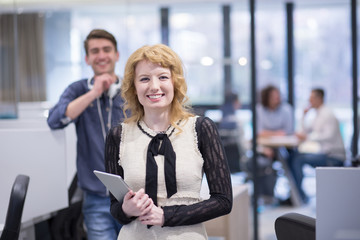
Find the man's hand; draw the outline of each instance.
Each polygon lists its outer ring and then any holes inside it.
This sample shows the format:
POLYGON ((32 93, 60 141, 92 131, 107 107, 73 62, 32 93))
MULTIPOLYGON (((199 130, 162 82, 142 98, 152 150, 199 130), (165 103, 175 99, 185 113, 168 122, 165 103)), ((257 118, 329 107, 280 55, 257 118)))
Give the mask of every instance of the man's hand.
POLYGON ((308 112, 312 107, 310 104, 309 107, 308 105, 305 109, 304 107, 303 114, 304 115, 306 115, 308 112))
POLYGON ((296 137, 301 141, 302 141, 306 140, 307 136, 305 133, 301 132, 297 132, 296 134, 295 132, 296 137))
POLYGON ((97 75, 94 77, 94 81, 92 91, 94 91, 97 97, 101 96, 103 93, 104 92, 108 90, 111 85, 112 84, 116 82, 117 78, 115 74, 112 75, 108 73, 103 73, 105 74, 97 75))

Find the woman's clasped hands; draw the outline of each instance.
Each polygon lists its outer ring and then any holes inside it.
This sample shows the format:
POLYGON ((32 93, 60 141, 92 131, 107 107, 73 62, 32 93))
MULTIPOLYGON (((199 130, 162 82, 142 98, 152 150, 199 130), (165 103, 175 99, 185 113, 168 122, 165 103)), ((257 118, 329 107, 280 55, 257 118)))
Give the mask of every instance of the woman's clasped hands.
POLYGON ((154 204, 152 199, 147 195, 142 187, 139 191, 135 192, 131 190, 124 196, 124 200, 122 206, 124 212, 127 216, 132 217, 138 217, 141 223, 147 225, 155 225, 162 226, 164 223, 164 213, 162 208, 158 207, 154 204))

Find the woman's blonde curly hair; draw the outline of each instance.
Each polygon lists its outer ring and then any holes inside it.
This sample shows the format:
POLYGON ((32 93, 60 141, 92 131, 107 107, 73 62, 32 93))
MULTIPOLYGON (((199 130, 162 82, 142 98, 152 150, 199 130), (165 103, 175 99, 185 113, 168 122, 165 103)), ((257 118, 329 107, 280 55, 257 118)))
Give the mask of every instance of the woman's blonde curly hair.
POLYGON ((134 52, 127 61, 125 68, 124 78, 122 81, 121 90, 121 94, 124 100, 124 104, 123 109, 125 117, 125 122, 136 122, 143 118, 144 114, 144 110, 137 97, 135 86, 135 70, 138 63, 143 60, 149 61, 161 65, 161 67, 170 69, 171 76, 174 86, 174 98, 172 102, 170 120, 172 125, 181 131, 176 123, 180 120, 185 120, 193 115, 190 111, 190 107, 185 103, 189 100, 186 94, 187 88, 186 81, 185 81, 182 62, 178 55, 170 48, 163 44, 157 44, 151 46, 145 45, 134 52))

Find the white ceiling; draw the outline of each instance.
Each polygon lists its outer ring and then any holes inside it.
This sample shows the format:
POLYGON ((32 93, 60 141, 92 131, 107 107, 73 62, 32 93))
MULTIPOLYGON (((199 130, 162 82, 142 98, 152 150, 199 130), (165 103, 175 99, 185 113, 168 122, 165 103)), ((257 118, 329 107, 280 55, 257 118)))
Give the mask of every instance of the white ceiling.
MULTIPOLYGON (((118 4, 130 4, 143 3, 150 4, 148 3, 161 4, 184 3, 239 3, 243 2, 245 3, 250 1, 248 0, 0 0, 0 6, 13 5, 19 6, 42 5, 66 5, 89 4, 107 4, 111 3, 118 4)), ((319 4, 328 3, 339 3, 339 2, 343 3, 350 2, 350 0, 255 0, 255 2, 264 3, 284 3, 288 2, 301 3, 315 3, 319 4)))
MULTIPOLYGON (((250 0, 0 0, 0 9, 4 10, 7 9, 9 10, 20 9, 24 10, 29 9, 64 8, 68 8, 85 6, 98 5, 104 5, 113 4, 117 5, 148 4, 169 5, 176 4, 199 3, 212 3, 229 4, 233 3, 239 4, 240 3, 248 4, 250 0)), ((268 5, 280 4, 284 4, 288 2, 293 2, 296 4, 313 4, 317 5, 339 3, 346 3, 350 4, 351 0, 255 0, 255 4, 268 5)))

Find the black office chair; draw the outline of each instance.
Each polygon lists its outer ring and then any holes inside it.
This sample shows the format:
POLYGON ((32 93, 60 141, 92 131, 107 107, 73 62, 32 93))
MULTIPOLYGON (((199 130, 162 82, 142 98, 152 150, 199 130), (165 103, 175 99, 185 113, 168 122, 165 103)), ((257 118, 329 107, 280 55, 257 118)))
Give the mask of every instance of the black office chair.
POLYGON ((315 240, 316 236, 316 227, 315 225, 316 219, 314 218, 297 213, 286 213, 276 219, 275 224, 275 228, 276 236, 278 240, 315 240))
POLYGON ((20 229, 23 210, 25 200, 27 192, 29 181, 30 180, 29 176, 23 175, 18 175, 15 180, 11 191, 9 203, 5 222, 3 230, 1 235, 0 240, 17 240, 19 236, 20 229))

